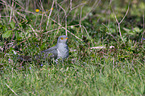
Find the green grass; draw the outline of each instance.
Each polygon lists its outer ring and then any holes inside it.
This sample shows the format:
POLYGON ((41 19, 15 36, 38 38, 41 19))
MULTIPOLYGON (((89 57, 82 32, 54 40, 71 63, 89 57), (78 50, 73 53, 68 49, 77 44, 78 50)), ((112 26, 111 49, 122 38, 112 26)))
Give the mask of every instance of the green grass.
MULTIPOLYGON (((139 61, 137 65, 135 65, 131 62, 125 61, 119 66, 117 66, 116 62, 113 62, 113 60, 105 59, 104 62, 100 66, 99 61, 87 63, 80 61, 77 60, 76 63, 72 64, 67 62, 53 65, 49 66, 51 65, 46 64, 41 68, 40 69, 33 65, 33 64, 28 66, 25 70, 26 71, 18 70, 14 69, 10 67, 6 68, 2 74, 0 83, 1 81, 0 87, 1 91, 0 92, 1 95, 14 95, 14 92, 17 94, 22 96, 27 95, 40 95, 42 96, 47 95, 51 96, 49 95, 74 96, 80 96, 84 95, 91 96, 91 95, 96 96, 100 95, 103 96, 113 96, 111 95, 119 96, 130 95, 134 96, 138 96, 144 94, 145 73, 145 65, 141 65, 140 66, 139 61), (31 69, 28 68, 31 67, 31 69), (7 84, 8 86, 5 85, 7 84), (13 93, 12 90, 14 91, 13 93)), ((89 62, 90 60, 86 58, 89 62)))

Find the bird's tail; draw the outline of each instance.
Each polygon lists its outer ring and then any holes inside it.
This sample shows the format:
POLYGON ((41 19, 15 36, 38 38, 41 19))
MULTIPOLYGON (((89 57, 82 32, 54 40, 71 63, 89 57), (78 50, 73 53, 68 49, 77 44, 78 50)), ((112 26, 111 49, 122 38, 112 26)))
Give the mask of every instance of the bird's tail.
POLYGON ((17 59, 23 61, 32 61, 32 56, 28 56, 18 55, 17 59))

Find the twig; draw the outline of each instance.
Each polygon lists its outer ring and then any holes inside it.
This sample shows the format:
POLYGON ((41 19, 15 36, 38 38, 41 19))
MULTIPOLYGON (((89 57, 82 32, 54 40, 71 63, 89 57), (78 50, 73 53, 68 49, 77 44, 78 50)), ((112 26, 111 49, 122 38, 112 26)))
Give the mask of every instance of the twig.
POLYGON ((129 9, 129 5, 128 4, 128 8, 126 12, 126 13, 120 22, 118 20, 115 13, 113 14, 115 14, 115 18, 118 25, 120 36, 124 44, 125 44, 125 43, 122 36, 121 31, 120 25, 125 18, 128 13, 129 9))
MULTIPOLYGON (((117 41, 114 36, 110 33, 107 32, 107 34, 108 34, 114 38, 115 40, 116 41, 117 41)), ((108 28, 109 32, 110 31, 109 27, 108 27, 103 23, 101 24, 108 28)))
MULTIPOLYGON (((83 6, 87 3, 82 3, 78 5, 72 8, 71 7, 67 15, 68 16, 71 11, 81 6, 83 6)), ((75 11, 74 15, 71 21, 69 22, 71 22, 75 19, 77 11, 75 11)))
MULTIPOLYGON (((43 5, 41 1, 42 0, 40 0, 40 4, 42 11, 40 23, 38 27, 39 27, 41 31, 41 27, 43 19, 43 14, 44 16, 43 11, 45 11, 43 7, 43 5)), ((45 14, 46 16, 46 11, 45 14)))
POLYGON ((141 44, 142 42, 143 44, 144 38, 145 31, 144 28, 144 24, 145 26, 144 21, 144 11, 143 13, 143 30, 144 30, 142 34, 141 44))
POLYGON ((64 29, 68 31, 66 32, 68 32, 72 35, 74 36, 81 41, 84 41, 78 37, 74 34, 68 30, 59 23, 58 24, 55 20, 51 19, 52 21, 56 23, 64 29))
POLYGON ((83 27, 85 30, 88 36, 89 36, 89 33, 88 33, 86 28, 85 27, 84 25, 83 27))
POLYGON ((64 11, 65 17, 65 28, 66 30, 65 29, 66 35, 67 37, 67 16, 66 12, 64 8, 58 4, 60 8, 64 11))
POLYGON ((50 12, 48 17, 46 29, 47 31, 47 26, 48 26, 51 14, 53 9, 54 3, 55 0, 53 0, 50 12))
POLYGON ((29 25, 34 33, 35 33, 36 37, 38 37, 38 35, 35 31, 33 27, 29 24, 29 25))
POLYGON ((26 41, 25 39, 24 41, 22 41, 18 44, 17 42, 17 44, 12 47, 14 48, 16 48, 14 47, 26 41))
MULTIPOLYGON (((99 46, 95 47, 91 47, 90 49, 106 49, 106 47, 104 46, 99 46)), ((109 46, 110 49, 115 48, 114 46, 109 46)))
MULTIPOLYGON (((13 7, 10 7, 11 10, 10 15, 9 24, 11 22, 13 10, 13 7)), ((12 2, 12 4, 13 4, 13 3, 12 2)))
POLYGON ((82 17, 82 10, 83 6, 81 6, 80 16, 79 25, 81 29, 81 33, 82 31, 81 21, 82 17))
POLYGON ((5 83, 8 88, 16 95, 19 95, 15 93, 13 89, 9 88, 11 87, 5 83))
POLYGON ((91 11, 94 10, 98 5, 100 3, 101 0, 99 0, 99 1, 97 0, 95 2, 92 7, 91 10, 81 19, 82 22, 84 19, 86 19, 91 11), (97 3, 97 1, 99 2, 97 3), (97 4, 96 3, 97 3, 97 4))
POLYGON ((72 0, 70 0, 70 10, 72 10, 72 0))

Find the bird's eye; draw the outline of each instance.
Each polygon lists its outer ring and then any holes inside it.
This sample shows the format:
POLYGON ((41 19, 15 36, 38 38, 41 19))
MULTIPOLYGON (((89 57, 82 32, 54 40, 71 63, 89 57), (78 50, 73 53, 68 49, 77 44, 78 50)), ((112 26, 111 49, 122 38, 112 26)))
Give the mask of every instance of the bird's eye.
POLYGON ((59 39, 63 40, 65 38, 62 37, 59 39))

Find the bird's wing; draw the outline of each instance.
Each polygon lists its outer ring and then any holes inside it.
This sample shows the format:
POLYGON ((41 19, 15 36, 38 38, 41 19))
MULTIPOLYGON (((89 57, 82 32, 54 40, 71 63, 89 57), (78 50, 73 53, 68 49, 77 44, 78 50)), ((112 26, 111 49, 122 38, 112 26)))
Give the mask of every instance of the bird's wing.
POLYGON ((56 59, 58 54, 57 51, 57 46, 53 46, 55 47, 52 47, 43 51, 41 51, 41 56, 44 58, 49 58, 47 57, 54 58, 56 59))
POLYGON ((57 50, 57 47, 56 46, 52 47, 43 51, 40 52, 43 53, 48 52, 48 53, 54 50, 57 50))

